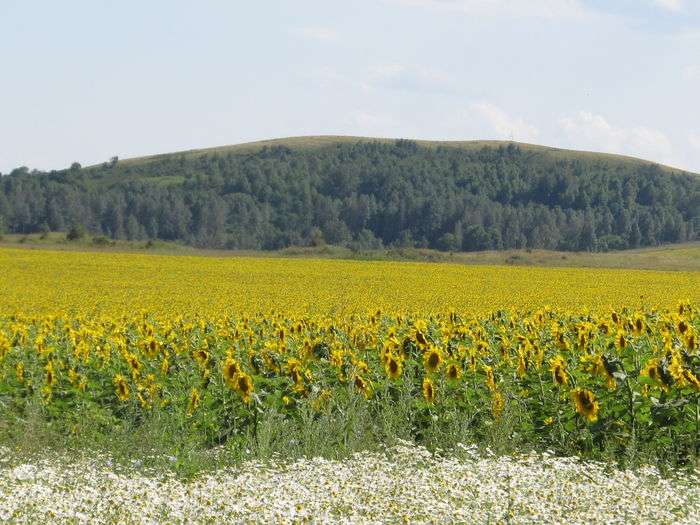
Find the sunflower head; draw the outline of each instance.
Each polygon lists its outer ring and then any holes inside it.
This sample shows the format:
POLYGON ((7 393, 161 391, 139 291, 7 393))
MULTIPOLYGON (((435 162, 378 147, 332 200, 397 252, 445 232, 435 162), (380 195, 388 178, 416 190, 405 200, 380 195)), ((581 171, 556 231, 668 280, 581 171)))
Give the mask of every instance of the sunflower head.
POLYGON ((427 332, 428 328, 427 323, 423 320, 419 320, 414 323, 413 332, 414 341, 415 340, 419 347, 424 348, 428 346, 429 342, 427 336, 427 332))
POLYGON ((658 358, 653 358, 647 362, 640 372, 640 376, 648 377, 657 383, 660 384, 663 389, 667 389, 670 385, 672 381, 670 376, 664 372, 658 358))
POLYGON ((436 394, 436 389, 434 384, 430 378, 424 378, 422 386, 422 391, 424 399, 430 404, 432 404, 435 402, 436 394))
POLYGON ((561 355, 557 355, 550 362, 553 381, 556 386, 564 386, 568 384, 569 380, 569 376, 566 369, 566 363, 564 359, 561 355))
POLYGON ((500 391, 497 390, 493 392, 492 403, 492 415, 497 421, 500 417, 504 407, 504 400, 503 396, 500 391))
POLYGON ((436 372, 441 365, 443 361, 442 353, 439 348, 435 346, 431 346, 423 355, 423 359, 425 370, 431 373, 436 372))
POLYGON ((128 385, 125 378, 120 373, 114 376, 114 381, 116 394, 120 401, 125 402, 130 398, 130 393, 128 385))
POLYGON ((354 381, 354 385, 357 390, 362 393, 365 397, 369 397, 370 393, 370 386, 369 382, 360 376, 356 374, 354 381))
POLYGON ((235 380, 237 376, 241 371, 239 363, 230 357, 226 359, 223 365, 223 375, 226 382, 231 386, 235 387, 235 380))
POLYGON ((593 392, 587 389, 579 388, 572 391, 572 398, 576 411, 589 422, 595 422, 598 418, 599 404, 594 395, 593 392))
POLYGON ((485 381, 487 386, 492 392, 496 392, 496 385, 495 378, 492 367, 488 365, 484 365, 485 381))
POLYGON ((401 377, 402 373, 402 364, 399 358, 392 354, 388 354, 385 361, 385 370, 388 376, 392 379, 397 379, 401 377))
POLYGON ((138 376, 141 368, 141 364, 136 355, 132 354, 128 354, 126 359, 128 363, 131 368, 132 374, 134 377, 138 376))
POLYGON ((189 399, 187 414, 188 416, 192 415, 199 405, 201 400, 201 395, 196 388, 192 388, 189 399))
POLYGON ((615 343, 618 348, 621 349, 625 349, 627 345, 627 341, 625 332, 623 330, 619 330, 617 334, 615 339, 615 343))
POLYGON ((210 359, 210 355, 205 349, 201 348, 194 352, 194 357, 200 366, 206 366, 206 365, 210 359))
POLYGON ((45 380, 46 386, 50 388, 54 386, 57 381, 55 370, 54 371, 54 366, 52 361, 48 361, 45 367, 45 380))
POLYGON ((239 373, 236 379, 236 389, 241 395, 245 403, 249 403, 251 399, 251 395, 253 392, 253 385, 252 378, 248 374, 244 373, 239 373))
POLYGON ((447 378, 451 381, 455 381, 459 380, 462 374, 462 370, 460 366, 456 363, 452 363, 447 366, 446 372, 447 378))

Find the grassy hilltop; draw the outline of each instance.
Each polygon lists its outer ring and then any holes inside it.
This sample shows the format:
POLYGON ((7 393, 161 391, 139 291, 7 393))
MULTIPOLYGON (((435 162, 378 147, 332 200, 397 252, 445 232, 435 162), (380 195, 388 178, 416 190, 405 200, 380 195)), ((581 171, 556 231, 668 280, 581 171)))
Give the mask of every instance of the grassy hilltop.
POLYGON ((315 247, 330 244, 357 251, 389 249, 431 249, 445 252, 528 249, 593 252, 630 249, 697 240, 700 229, 700 176, 633 158, 494 141, 438 142, 340 137, 301 137, 120 160, 83 168, 76 164, 69 169, 44 173, 18 169, 0 180, 0 233, 26 234, 74 229, 117 240, 150 240, 173 241, 206 249, 277 250, 295 246, 315 247))

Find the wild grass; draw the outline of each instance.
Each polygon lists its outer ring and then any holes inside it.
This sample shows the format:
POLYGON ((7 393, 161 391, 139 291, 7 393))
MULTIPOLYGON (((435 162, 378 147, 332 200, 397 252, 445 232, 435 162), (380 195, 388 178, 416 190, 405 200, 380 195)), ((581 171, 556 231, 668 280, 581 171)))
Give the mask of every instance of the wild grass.
POLYGON ((564 252, 551 250, 523 249, 517 250, 466 252, 442 252, 437 250, 417 248, 392 248, 358 251, 343 247, 330 245, 315 247, 294 246, 274 251, 201 249, 174 242, 155 240, 128 241, 89 236, 76 241, 68 241, 64 232, 51 232, 46 234, 6 234, 0 238, 0 247, 78 251, 126 253, 148 253, 166 255, 188 255, 218 257, 257 257, 334 259, 378 261, 415 261, 472 265, 496 265, 550 267, 617 268, 671 271, 700 271, 700 242, 694 242, 645 248, 606 252, 564 252))

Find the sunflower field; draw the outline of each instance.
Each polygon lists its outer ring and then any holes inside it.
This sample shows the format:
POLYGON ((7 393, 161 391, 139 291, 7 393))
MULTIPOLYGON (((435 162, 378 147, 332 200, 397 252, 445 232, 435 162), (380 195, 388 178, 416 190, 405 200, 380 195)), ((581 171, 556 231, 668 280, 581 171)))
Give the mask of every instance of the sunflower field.
POLYGON ((376 263, 163 257, 0 250, 5 272, 0 280, 0 418, 7 429, 19 428, 32 414, 59 432, 72 435, 108 434, 115 428, 135 430, 159 422, 162 429, 202 447, 266 448, 274 452, 321 443, 336 450, 354 450, 399 438, 437 449, 472 440, 594 457, 634 458, 640 454, 677 463, 692 461, 700 451, 700 315, 696 275, 679 273, 471 267, 388 263, 376 273, 376 263))

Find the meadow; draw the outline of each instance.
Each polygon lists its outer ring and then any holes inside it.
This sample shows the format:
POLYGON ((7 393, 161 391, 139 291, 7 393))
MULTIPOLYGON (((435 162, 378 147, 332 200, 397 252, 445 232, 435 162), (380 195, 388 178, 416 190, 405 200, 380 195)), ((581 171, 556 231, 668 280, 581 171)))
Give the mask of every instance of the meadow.
POLYGON ((42 441, 36 436, 65 436, 73 442, 112 442, 115 435, 144 433, 152 446, 203 450, 226 443, 237 457, 283 453, 300 456, 315 451, 335 458, 403 438, 435 449, 466 441, 483 443, 506 451, 524 447, 633 462, 649 459, 677 464, 694 461, 700 429, 700 371, 698 357, 698 273, 558 268, 538 268, 326 260, 192 257, 0 249, 1 279, 0 362, 3 433, 13 442, 42 441))
POLYGON ((191 256, 0 248, 0 488, 0 516, 19 522, 92 516, 100 521, 139 522, 146 516, 178 522, 224 519, 303 519, 366 521, 381 516, 428 521, 460 509, 477 520, 603 520, 632 485, 645 488, 629 504, 625 520, 664 515, 665 521, 692 520, 699 510, 686 498, 667 510, 660 502, 697 488, 693 472, 700 454, 700 280, 698 272, 538 267, 323 259, 191 256), (398 479, 414 479, 434 494, 441 510, 427 511, 402 497, 398 479), (452 472, 456 486, 481 486, 482 493, 470 503, 443 489, 452 472), (286 485, 276 492, 264 486, 289 476, 303 476, 311 492, 286 485), (384 492, 366 495, 355 487, 367 468, 384 492), (584 491, 600 505, 593 515, 589 504, 571 505, 569 494, 584 491), (617 466, 615 487, 598 498, 610 465, 617 466), (545 504, 538 494, 553 483, 560 488, 545 504), (233 506, 222 495, 234 485, 241 499, 233 506), (85 489, 105 486, 109 499, 85 489), (495 469, 504 475, 490 480, 483 473, 495 469), (348 504, 360 497, 363 507, 348 504))
POLYGON ((517 312, 532 311, 547 306, 561 310, 607 311, 612 308, 671 308, 681 300, 697 304, 700 299, 700 276, 696 271, 649 271, 596 268, 553 268, 493 265, 431 264, 416 262, 374 261, 370 262, 329 259, 289 258, 172 256, 91 251, 85 252, 1 248, 0 253, 0 308, 4 314, 95 314, 118 315, 143 309, 151 313, 192 316, 269 314, 296 315, 317 314, 338 316, 372 313, 379 309, 386 313, 412 312, 426 315, 454 310, 470 315, 485 314, 501 309, 517 312))

